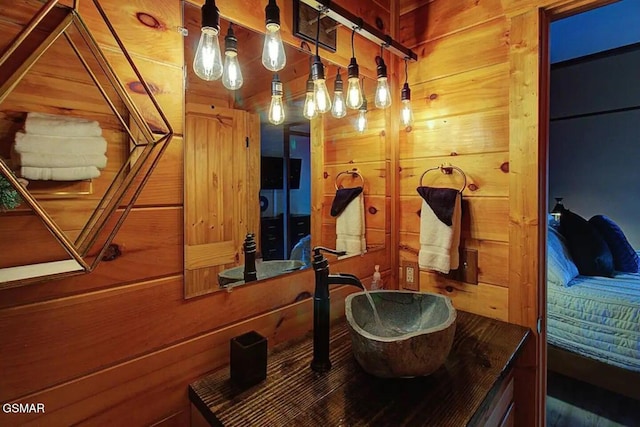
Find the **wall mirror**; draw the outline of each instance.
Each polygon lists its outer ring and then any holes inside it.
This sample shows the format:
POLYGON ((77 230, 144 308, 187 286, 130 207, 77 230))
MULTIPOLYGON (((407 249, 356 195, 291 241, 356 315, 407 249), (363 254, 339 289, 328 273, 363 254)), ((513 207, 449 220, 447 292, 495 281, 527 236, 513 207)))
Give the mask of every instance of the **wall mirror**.
POLYGON ((53 0, 46 2, 22 2, 14 7, 2 8, 0 49, 0 198, 0 288, 20 285, 62 275, 91 271, 109 250, 109 245, 172 136, 171 127, 155 100, 152 92, 129 57, 98 1, 82 2, 82 6, 66 7, 53 0), (84 18, 91 20, 91 30, 86 26, 84 18), (100 49, 106 43, 109 49, 100 49))
MULTIPOLYGON (((255 233, 262 263, 279 262, 279 267, 268 272, 264 278, 296 271, 309 265, 308 249, 313 245, 336 246, 336 219, 329 214, 337 188, 364 185, 363 211, 366 228, 366 252, 384 247, 390 232, 387 183, 387 150, 385 136, 385 114, 373 105, 375 79, 363 79, 369 107, 367 128, 361 132, 355 129, 358 111, 349 109, 346 117, 337 120, 327 113, 311 122, 302 115, 312 47, 305 42, 295 47, 285 43, 286 67, 278 73, 283 84, 286 119, 282 125, 271 125, 268 120, 273 73, 265 69, 261 62, 264 35, 233 22, 232 28, 237 40, 238 58, 244 82, 239 90, 226 90, 221 80, 205 81, 195 75, 192 64, 200 33, 201 12, 199 7, 184 2, 184 22, 189 34, 185 39, 186 92, 185 163, 185 297, 197 296, 242 283, 244 265, 242 244, 246 233, 255 233), (226 138, 231 142, 232 149, 221 141, 226 138), (227 274, 239 281, 218 277, 227 274)), ((337 66, 323 60, 332 99, 337 66)), ((224 39, 230 24, 223 18, 219 34, 220 46, 224 56, 224 39)), ((347 85, 346 64, 342 64, 341 72, 346 92, 347 85)), ((363 58, 358 61, 374 62, 374 58, 363 58)))

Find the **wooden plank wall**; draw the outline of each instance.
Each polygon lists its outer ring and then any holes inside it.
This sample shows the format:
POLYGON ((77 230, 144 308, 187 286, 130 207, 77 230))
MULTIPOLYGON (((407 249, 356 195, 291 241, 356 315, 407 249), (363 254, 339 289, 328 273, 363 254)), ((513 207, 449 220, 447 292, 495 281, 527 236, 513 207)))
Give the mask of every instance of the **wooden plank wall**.
MULTIPOLYGON (((416 260, 418 247, 417 214, 420 201, 413 189, 422 170, 446 161, 462 168, 466 173, 469 185, 463 195, 463 246, 478 249, 479 285, 471 285, 453 282, 425 271, 420 273, 421 289, 436 291, 451 296, 458 308, 528 326, 536 332, 538 316, 544 316, 544 234, 546 211, 546 86, 545 75, 548 20, 605 4, 608 0, 464 0, 453 2, 445 0, 400 0, 400 40, 417 50, 420 60, 408 68, 416 122, 411 132, 401 132, 399 137, 401 194, 399 227, 401 259, 416 260)), ((516 405, 516 425, 544 425, 545 355, 545 332, 543 324, 541 333, 521 358, 516 389, 516 402, 535 402, 535 405, 516 405)))
MULTIPOLYGON (((183 299, 183 104, 183 41, 176 29, 182 25, 181 2, 177 0, 140 0, 125 3, 115 0, 103 0, 102 4, 135 62, 158 89, 159 100, 177 134, 114 241, 122 249, 122 256, 111 262, 101 262, 94 273, 0 291, 0 402, 45 403, 46 413, 23 415, 0 413, 0 425, 68 425, 79 424, 104 425, 185 425, 189 422, 187 388, 189 382, 228 362, 228 339, 252 329, 268 337, 270 346, 309 331, 312 322, 311 293, 313 289, 313 272, 307 271, 189 300, 183 299)), ((366 256, 343 260, 340 269, 368 279, 374 264, 380 264, 387 277, 391 268, 388 243, 386 251, 372 251, 366 256)), ((240 9, 230 1, 218 0, 217 6, 241 18, 249 9, 257 12, 246 19, 264 22, 262 1, 240 9)), ((352 288, 333 289, 333 317, 343 314, 343 299, 352 288)), ((388 23, 389 1, 376 0, 376 16, 388 23)), ((375 20, 366 0, 344 3, 364 11, 375 20)), ((99 29, 95 35, 105 51, 110 52, 111 42, 99 29)), ((88 13, 84 16, 90 28, 100 28, 97 17, 88 13)), ((335 150, 332 167, 349 163, 335 150)), ((371 189, 383 194, 380 180, 371 178, 371 189)), ((0 5, 0 21, 11 14, 11 8, 0 5)), ((357 48, 374 52, 379 48, 360 42, 357 48)), ((348 63, 348 54, 340 54, 344 62, 348 63)))

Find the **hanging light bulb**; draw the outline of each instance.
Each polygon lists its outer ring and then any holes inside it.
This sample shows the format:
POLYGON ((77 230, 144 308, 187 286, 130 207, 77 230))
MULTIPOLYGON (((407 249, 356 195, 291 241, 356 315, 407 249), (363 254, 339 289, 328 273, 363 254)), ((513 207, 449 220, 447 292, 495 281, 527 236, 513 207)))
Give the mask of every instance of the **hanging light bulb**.
POLYGON ((282 70, 286 64, 286 59, 284 47, 280 32, 280 11, 275 0, 270 0, 265 9, 265 15, 266 31, 262 55, 262 63, 266 69, 275 72, 282 70))
POLYGON ((215 0, 206 0, 201 9, 202 14, 201 27, 201 33, 193 64, 193 68, 196 75, 200 78, 207 81, 216 80, 222 76, 223 72, 223 68, 219 43, 218 38, 218 34, 220 29, 219 20, 219 11, 215 4, 215 0))
POLYGON ((352 46, 352 57, 348 69, 348 86, 346 100, 347 107, 351 109, 359 109, 364 100, 362 91, 360 86, 359 71, 359 67, 356 61, 353 40, 354 42, 355 28, 353 29, 351 42, 352 46))
POLYGON ((332 104, 329 92, 327 88, 324 73, 324 66, 321 61, 319 56, 315 55, 314 58, 311 70, 312 70, 312 78, 314 86, 314 95, 316 108, 319 113, 325 113, 330 111, 332 104))
POLYGON ((303 107, 303 116, 310 120, 316 117, 318 113, 316 108, 316 104, 314 94, 314 85, 313 81, 310 75, 307 81, 306 91, 306 95, 303 107))
POLYGON ((410 97, 410 89, 408 83, 404 83, 401 93, 401 123, 405 128, 411 126, 413 123, 413 114, 411 106, 410 97))
POLYGON ((283 123, 285 119, 284 105, 282 100, 283 94, 283 86, 282 84, 277 73, 273 75, 272 86, 272 96, 269 110, 268 117, 269 122, 275 125, 278 125, 283 123))
POLYGON ((318 8, 318 18, 316 22, 316 31, 315 46, 316 50, 311 67, 311 78, 314 84, 314 95, 316 110, 322 114, 328 112, 331 108, 332 105, 330 96, 326 84, 324 70, 324 66, 319 55, 319 38, 321 22, 321 17, 322 11, 318 8))
POLYGON ((367 126, 367 103, 366 99, 367 98, 363 99, 362 105, 360 106, 356 120, 356 124, 355 125, 356 129, 359 133, 363 133, 366 130, 367 126))
POLYGON ((391 93, 389 90, 389 83, 387 79, 387 66, 384 62, 382 55, 384 48, 384 44, 380 48, 380 56, 376 56, 376 62, 377 66, 376 69, 378 77, 378 85, 376 88, 376 93, 375 100, 376 108, 387 108, 391 103, 391 93))
POLYGON ((238 55, 237 48, 237 39, 234 34, 232 24, 229 24, 227 35, 225 37, 225 61, 224 63, 222 80, 224 87, 230 90, 237 90, 243 85, 243 78, 237 56, 238 55))
POLYGON ((405 128, 413 125, 413 114, 411 104, 411 91, 409 87, 408 80, 407 60, 405 57, 405 82, 401 91, 401 123, 405 128))
POLYGON ((346 105, 344 100, 343 91, 343 83, 339 67, 338 69, 334 86, 334 94, 333 105, 331 111, 333 117, 338 118, 343 118, 346 114, 346 105))
POLYGON ((375 96, 375 106, 378 108, 385 109, 391 105, 391 95, 389 90, 387 74, 387 68, 382 56, 376 56, 377 70, 377 82, 378 80, 375 96))

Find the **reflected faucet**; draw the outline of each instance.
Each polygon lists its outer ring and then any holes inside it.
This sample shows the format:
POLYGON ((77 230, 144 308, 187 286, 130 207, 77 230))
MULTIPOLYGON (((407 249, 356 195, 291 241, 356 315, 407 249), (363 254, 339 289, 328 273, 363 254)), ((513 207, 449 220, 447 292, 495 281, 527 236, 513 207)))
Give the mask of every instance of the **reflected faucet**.
POLYGON ((246 235, 245 240, 243 245, 245 266, 244 264, 244 279, 245 283, 257 280, 256 260, 256 256, 257 246, 254 237, 254 233, 250 233, 246 235))
POLYGON ((312 265, 315 273, 314 309, 313 334, 313 359, 310 366, 313 371, 320 372, 325 372, 330 370, 331 364, 329 357, 330 325, 330 300, 329 285, 352 285, 364 290, 364 287, 356 275, 339 273, 340 274, 329 274, 329 267, 327 259, 322 255, 321 251, 340 256, 346 254, 346 252, 341 252, 323 247, 314 247, 313 251, 314 253, 312 265))

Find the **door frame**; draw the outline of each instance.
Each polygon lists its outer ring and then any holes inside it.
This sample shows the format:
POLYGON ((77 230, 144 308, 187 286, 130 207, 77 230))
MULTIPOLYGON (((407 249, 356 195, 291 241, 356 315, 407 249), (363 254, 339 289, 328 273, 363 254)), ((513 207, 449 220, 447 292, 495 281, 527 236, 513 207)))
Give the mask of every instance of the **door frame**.
POLYGON ((534 405, 521 405, 516 414, 516 425, 529 425, 544 426, 546 422, 546 372, 547 368, 546 345, 546 224, 548 192, 549 82, 550 73, 549 60, 549 25, 552 21, 583 12, 615 2, 611 0, 557 0, 546 2, 540 1, 536 6, 525 9, 517 7, 507 13, 511 23, 509 61, 510 67, 509 113, 509 162, 510 168, 509 191, 509 281, 519 285, 509 289, 509 321, 530 327, 534 333, 533 343, 524 352, 517 367, 521 379, 520 384, 516 384, 516 400, 520 402, 532 402, 534 405))

